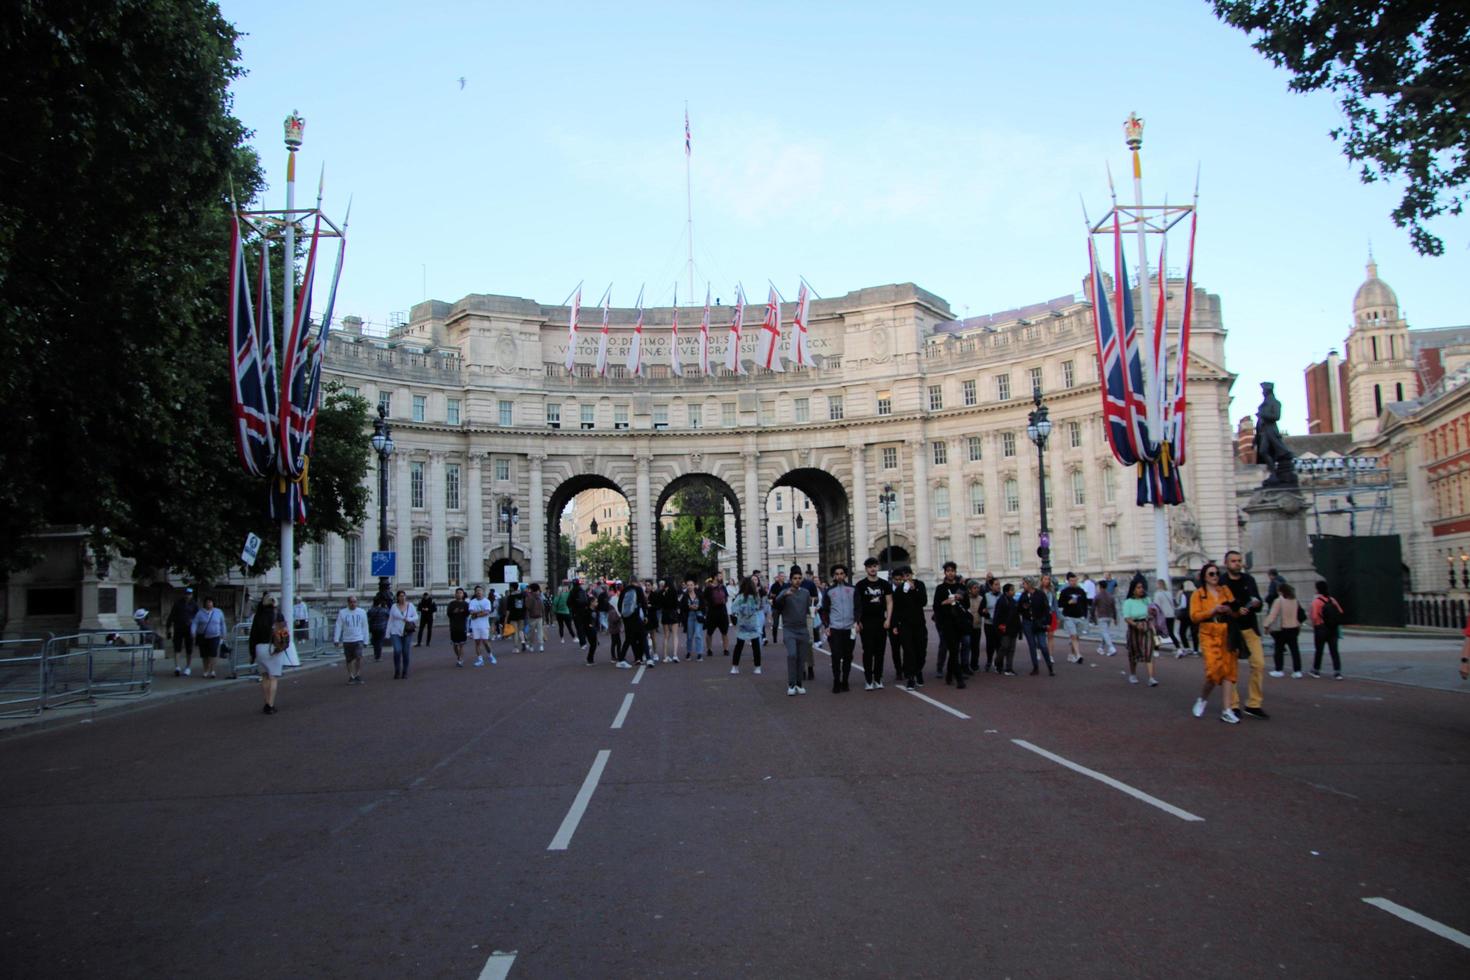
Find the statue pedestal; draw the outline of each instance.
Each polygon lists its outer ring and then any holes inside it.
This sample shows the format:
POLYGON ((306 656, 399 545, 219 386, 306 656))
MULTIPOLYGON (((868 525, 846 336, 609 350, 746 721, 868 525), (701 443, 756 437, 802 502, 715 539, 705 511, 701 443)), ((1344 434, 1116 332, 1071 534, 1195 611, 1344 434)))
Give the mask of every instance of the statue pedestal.
POLYGON ((1307 507, 1304 497, 1294 489, 1264 488, 1255 491, 1244 508, 1248 516, 1246 532, 1246 547, 1251 570, 1264 594, 1267 568, 1275 568, 1281 576, 1297 590, 1298 600, 1306 601, 1313 595, 1312 587, 1318 576, 1313 564, 1309 544, 1306 519, 1307 507))

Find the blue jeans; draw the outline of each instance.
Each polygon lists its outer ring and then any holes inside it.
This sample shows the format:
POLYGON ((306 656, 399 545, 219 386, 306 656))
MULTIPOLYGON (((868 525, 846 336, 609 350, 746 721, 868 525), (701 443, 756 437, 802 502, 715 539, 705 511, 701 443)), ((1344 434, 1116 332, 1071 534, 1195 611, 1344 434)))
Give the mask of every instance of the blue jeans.
POLYGON ((692 613, 688 617, 685 625, 686 639, 686 656, 691 655, 702 657, 705 651, 705 636, 703 623, 699 622, 697 616, 692 613))
POLYGON ((1030 621, 1023 620, 1022 625, 1023 633, 1027 643, 1033 669, 1038 670, 1037 652, 1039 650, 1049 670, 1053 669, 1053 665, 1048 646, 1048 634, 1045 624, 1037 624, 1030 621))
POLYGON ((393 648, 393 660, 395 672, 395 676, 406 676, 409 670, 411 643, 411 637, 406 631, 404 634, 391 637, 393 648))

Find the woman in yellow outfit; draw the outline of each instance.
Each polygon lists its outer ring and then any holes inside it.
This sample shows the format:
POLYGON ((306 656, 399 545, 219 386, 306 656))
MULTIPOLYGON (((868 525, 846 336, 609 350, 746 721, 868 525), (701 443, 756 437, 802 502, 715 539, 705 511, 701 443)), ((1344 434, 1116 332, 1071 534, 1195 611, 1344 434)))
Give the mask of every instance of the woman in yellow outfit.
POLYGON ((1229 648, 1228 635, 1232 593, 1221 584, 1219 568, 1214 562, 1208 562, 1201 568, 1200 585, 1192 594, 1189 605, 1190 618, 1197 626, 1206 679, 1193 708, 1194 717, 1203 717, 1210 694, 1217 685, 1222 688, 1224 709, 1221 714, 1221 721, 1236 725, 1240 718, 1230 709, 1232 686, 1237 678, 1237 657, 1229 648))

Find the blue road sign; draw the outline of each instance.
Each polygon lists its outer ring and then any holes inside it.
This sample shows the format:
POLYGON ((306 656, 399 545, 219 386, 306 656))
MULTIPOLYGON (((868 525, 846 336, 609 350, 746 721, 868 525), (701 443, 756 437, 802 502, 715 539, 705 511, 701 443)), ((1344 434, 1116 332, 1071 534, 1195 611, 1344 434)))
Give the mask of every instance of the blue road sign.
POLYGON ((396 576, 396 551, 373 551, 371 555, 370 568, 372 577, 383 578, 391 578, 396 576))

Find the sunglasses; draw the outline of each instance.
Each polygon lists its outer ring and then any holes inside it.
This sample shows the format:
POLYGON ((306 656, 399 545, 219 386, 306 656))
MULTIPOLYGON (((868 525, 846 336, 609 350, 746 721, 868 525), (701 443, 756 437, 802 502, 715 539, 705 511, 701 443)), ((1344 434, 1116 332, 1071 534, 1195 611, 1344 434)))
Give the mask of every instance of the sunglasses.
POLYGON ((1214 570, 1210 570, 1205 573, 1205 577, 1218 577, 1218 571, 1214 570))

